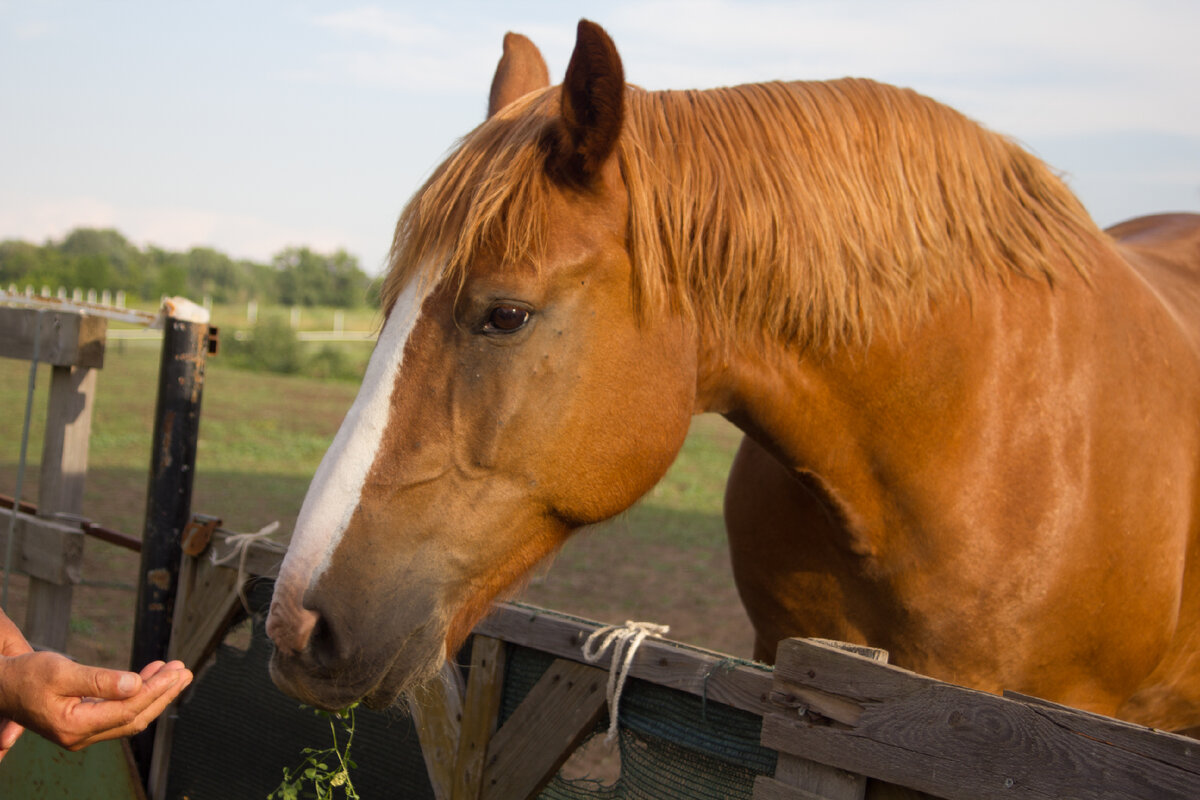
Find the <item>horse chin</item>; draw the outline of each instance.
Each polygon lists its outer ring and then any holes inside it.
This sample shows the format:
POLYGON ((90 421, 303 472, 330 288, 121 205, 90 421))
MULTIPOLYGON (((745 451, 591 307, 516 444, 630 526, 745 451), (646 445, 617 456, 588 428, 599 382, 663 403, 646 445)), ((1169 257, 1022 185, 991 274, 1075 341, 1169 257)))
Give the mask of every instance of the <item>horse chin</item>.
POLYGON ((401 695, 426 683, 436 677, 444 660, 443 639, 439 636, 421 636, 412 638, 390 658, 384 658, 375 669, 367 669, 365 661, 358 661, 353 665, 328 666, 320 664, 310 653, 289 654, 277 649, 272 656, 269 669, 273 681, 280 690, 303 703, 327 711, 341 710, 359 702, 374 710, 391 707, 401 695))
POLYGON ((327 711, 335 711, 343 709, 359 701, 365 692, 361 689, 329 676, 309 672, 296 658, 284 656, 280 651, 276 651, 270 662, 269 671, 272 679, 278 689, 304 704, 327 711))
POLYGON ((402 696, 410 696, 421 691, 428 683, 439 679, 439 673, 444 660, 443 654, 439 651, 436 656, 431 657, 423 667, 415 672, 393 669, 370 691, 363 696, 361 702, 367 707, 374 710, 381 710, 393 707, 402 696))

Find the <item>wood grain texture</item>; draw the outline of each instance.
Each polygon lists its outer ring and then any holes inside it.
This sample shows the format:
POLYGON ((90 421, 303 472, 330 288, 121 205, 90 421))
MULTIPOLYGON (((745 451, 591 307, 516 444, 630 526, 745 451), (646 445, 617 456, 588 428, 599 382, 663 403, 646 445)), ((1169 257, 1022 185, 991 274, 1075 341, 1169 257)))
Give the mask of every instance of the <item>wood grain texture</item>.
POLYGON ((23 308, 0 308, 0 356, 17 359, 32 360, 36 352, 38 363, 59 366, 72 366, 99 368, 103 366, 107 322, 104 318, 61 311, 41 311, 23 308))
POLYGON ((805 791, 824 800, 864 800, 867 779, 863 776, 786 753, 779 753, 774 777, 776 781, 805 791))
MULTIPOLYGON (((16 539, 14 551, 20 553, 18 568, 24 573, 43 582, 57 586, 72 586, 82 581, 84 535, 78 526, 60 523, 47 519, 22 514, 18 516, 15 533, 16 539)), ((6 530, 0 534, 0 541, 4 540, 8 534, 6 530)))
MULTIPOLYGON (((777 783, 793 787, 805 796, 818 797, 824 800, 864 800, 868 779, 862 775, 849 772, 788 753, 779 753, 774 778, 777 783)), ((822 639, 811 639, 811 641, 881 663, 888 662, 888 654, 885 650, 822 639)), ((803 691, 793 686, 786 695, 781 692, 782 686, 776 681, 776 689, 771 694, 772 701, 781 705, 794 708, 812 701, 799 696, 803 691)), ((843 711, 857 717, 859 708, 853 705, 843 711)))
POLYGON ((501 728, 492 738, 488 751, 480 797, 484 800, 521 800, 535 796, 557 772, 578 746, 595 727, 604 712, 607 671, 563 659, 556 659, 501 728))
POLYGON ((1054 714, 1053 710, 943 683, 800 639, 781 644, 777 666, 777 692, 802 697, 797 690, 809 691, 816 702, 765 717, 762 743, 778 750, 946 798, 1145 798, 1149 800, 1193 800, 1200 795, 1200 745, 1177 753, 1173 764, 1140 754, 1129 744, 1132 739, 1163 736, 1118 722, 1066 710, 1054 714))
POLYGON ((462 721, 455 764, 455 773, 452 794, 453 800, 477 800, 480 796, 485 760, 491 738, 495 732, 504 688, 505 642, 476 634, 472 641, 470 670, 464 700, 462 721))
POLYGON ((455 762, 463 712, 463 689, 460 684, 461 678, 456 667, 446 661, 441 675, 431 683, 411 693, 408 698, 410 708, 417 731, 431 787, 437 800, 450 800, 453 787, 455 762))
MULTIPOLYGON (((78 517, 82 511, 84 483, 87 472, 90 430, 96 390, 97 370, 85 367, 54 366, 52 370, 40 469, 38 504, 38 516, 51 520, 66 515, 78 517)), ((56 583, 31 576, 28 587, 25 635, 32 645, 65 652, 68 637, 73 588, 72 582, 56 583)), ((23 555, 27 552, 32 556, 37 548, 46 544, 27 536, 22 545, 23 555)), ((82 546, 62 554, 65 560, 76 559, 81 571, 82 546)), ((72 539, 63 538, 63 545, 67 547, 72 539)))
POLYGON ((763 776, 759 776, 755 781, 753 789, 752 800, 830 800, 832 799, 821 794, 808 791, 781 781, 763 776))
MULTIPOLYGON (((760 715, 775 710, 768 697, 771 689, 772 674, 769 668, 752 666, 722 654, 664 639, 646 638, 637 652, 629 673, 630 677, 645 680, 760 715)), ((495 611, 476 626, 476 632, 580 662, 584 662, 581 649, 584 641, 600 624, 567 617, 530 606, 503 603, 497 605, 495 611)))
POLYGON ((206 558, 184 557, 180 572, 172 634, 167 653, 169 659, 179 659, 195 671, 200 670, 218 646, 229 625, 237 615, 241 601, 238 592, 238 575, 235 569, 214 565, 206 558))

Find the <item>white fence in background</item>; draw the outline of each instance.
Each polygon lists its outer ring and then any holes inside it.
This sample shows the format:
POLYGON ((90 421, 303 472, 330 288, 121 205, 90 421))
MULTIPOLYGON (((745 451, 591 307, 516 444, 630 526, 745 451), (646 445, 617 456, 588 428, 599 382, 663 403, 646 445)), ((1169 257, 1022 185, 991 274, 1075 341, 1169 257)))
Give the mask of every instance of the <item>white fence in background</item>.
MULTIPOLYGON (((10 301, 22 297, 29 300, 51 298, 83 308, 95 306, 117 309, 126 309, 126 293, 122 290, 117 291, 74 288, 70 291, 64 286, 52 291, 49 286, 42 286, 39 292, 31 285, 26 285, 23 290, 14 284, 9 284, 7 297, 10 301)), ((334 310, 333 329, 326 331, 300 331, 302 311, 300 307, 293 306, 289 310, 289 325, 297 331, 297 339, 304 342, 371 342, 376 338, 377 331, 345 330, 345 313, 340 310, 334 310)), ((152 330, 134 329, 108 329, 107 338, 115 340, 161 340, 161 333, 152 330)), ((251 299, 246 306, 246 322, 252 326, 259 319, 259 303, 251 299)), ((202 301, 203 307, 211 311, 213 304, 212 296, 205 296, 202 301)), ((250 335, 247 331, 237 331, 233 337, 243 341, 250 335)))

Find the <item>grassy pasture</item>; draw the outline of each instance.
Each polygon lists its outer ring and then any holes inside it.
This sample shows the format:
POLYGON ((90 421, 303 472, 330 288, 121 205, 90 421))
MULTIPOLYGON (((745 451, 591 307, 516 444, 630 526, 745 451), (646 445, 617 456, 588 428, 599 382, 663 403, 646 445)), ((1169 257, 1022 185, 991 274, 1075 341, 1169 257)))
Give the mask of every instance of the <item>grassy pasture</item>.
MULTIPOLYGON (((609 622, 642 619, 671 624, 673 638, 748 657, 753 639, 732 583, 720 509, 724 479, 741 434, 717 416, 696 417, 690 437, 672 470, 638 505, 613 521, 577 533, 554 559, 537 570, 517 596, 522 600, 609 622)), ((210 361, 204 392, 193 511, 220 516, 229 530, 254 531, 277 519, 285 537, 293 524, 307 485, 358 387, 349 383, 242 371, 223 364, 219 355, 210 361)), ((83 514, 100 524, 140 536, 143 523, 159 350, 156 342, 110 341, 105 366, 99 376, 83 514)), ((121 667, 127 661, 138 556, 96 541, 85 546, 85 585, 76 588, 70 654, 92 663, 121 667)), ((28 373, 27 363, 0 359, 0 493, 13 494, 28 373)), ((35 500, 48 373, 40 369, 23 498, 35 500)), ((227 330, 245 325, 244 308, 214 309, 214 323, 227 330)), ((24 578, 11 577, 9 615, 23 622, 24 578)), ((370 330, 377 323, 373 311, 346 316, 345 329, 370 330)), ((309 320, 301 314, 301 329, 329 330, 333 322, 313 313, 309 320)), ((347 344, 365 362, 369 344, 347 344)))

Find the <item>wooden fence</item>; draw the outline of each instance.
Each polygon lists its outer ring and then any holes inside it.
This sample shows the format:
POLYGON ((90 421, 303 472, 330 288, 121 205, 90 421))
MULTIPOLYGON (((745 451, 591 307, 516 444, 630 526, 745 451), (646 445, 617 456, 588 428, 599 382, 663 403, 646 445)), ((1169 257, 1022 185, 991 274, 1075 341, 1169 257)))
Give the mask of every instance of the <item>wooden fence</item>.
MULTIPOLYGON (((637 652, 628 676, 750 712, 762 718, 762 744, 780 754, 774 774, 759 777, 754 787, 755 800, 842 800, 875 796, 899 786, 947 800, 1003 798, 1145 798, 1149 800, 1194 800, 1200 796, 1200 742, 1018 695, 998 696, 941 682, 883 663, 881 651, 815 640, 791 639, 781 643, 775 669, 735 662, 721 654, 662 639, 646 639, 637 652)), ((581 646, 597 625, 532 607, 501 603, 475 630, 469 678, 437 681, 414 708, 430 781, 439 800, 536 797, 602 715, 607 672, 584 662, 581 646), (503 642, 552 655, 555 663, 501 728, 496 728, 499 688, 505 668, 503 642)), ((225 532, 200 522, 186 544, 177 614, 171 655, 198 659, 215 648, 226 620, 236 612, 239 576, 276 574, 280 551, 255 545, 238 555, 225 532), (232 566, 214 566, 213 557, 232 566)), ((155 754, 160 784, 169 759, 169 734, 162 732, 155 754)))
POLYGON ((0 509, 0 551, 13 555, 10 568, 30 576, 24 634, 34 646, 62 651, 66 646, 73 587, 81 578, 84 535, 77 521, 81 512, 97 372, 103 365, 106 319, 61 311, 20 308, 0 308, 0 356, 50 365, 51 375, 35 515, 16 509, 0 509))

